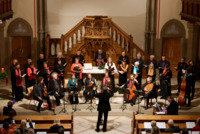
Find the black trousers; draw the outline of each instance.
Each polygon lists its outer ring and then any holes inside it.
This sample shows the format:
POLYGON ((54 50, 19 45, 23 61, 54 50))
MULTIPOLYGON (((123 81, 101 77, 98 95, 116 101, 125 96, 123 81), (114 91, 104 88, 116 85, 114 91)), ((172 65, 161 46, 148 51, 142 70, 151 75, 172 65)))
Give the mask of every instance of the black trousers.
POLYGON ((60 104, 60 99, 64 97, 64 93, 59 92, 58 94, 54 93, 54 96, 56 99, 57 106, 61 105, 60 104))
MULTIPOLYGON (((39 100, 36 96, 35 99, 35 101, 36 99, 39 103, 37 107, 37 110, 40 110, 42 103, 43 105, 43 100, 39 100)), ((52 106, 50 100, 48 96, 47 97, 43 97, 41 98, 47 100, 47 102, 50 110, 52 106)))
POLYGON ((18 101, 22 100, 23 98, 23 90, 22 86, 16 86, 15 89, 16 89, 15 92, 15 100, 18 101))
POLYGON ((192 78, 191 83, 191 88, 192 94, 191 99, 193 99, 195 94, 195 86, 196 78, 192 78))
POLYGON ((99 127, 101 123, 102 115, 103 113, 104 115, 104 121, 103 126, 103 130, 107 130, 107 121, 108 115, 108 111, 98 111, 98 119, 96 127, 97 130, 99 130, 99 127))
POLYGON ((190 94, 191 90, 189 86, 189 89, 187 89, 185 97, 185 104, 189 105, 190 107, 191 103, 191 99, 190 94), (187 102, 188 102, 188 103, 187 104, 187 102))
POLYGON ((16 81, 15 80, 11 80, 12 90, 12 97, 15 97, 15 93, 16 81))
POLYGON ((181 82, 181 77, 179 76, 177 77, 178 87, 178 94, 180 92, 181 82))
POLYGON ((34 79, 30 80, 27 81, 28 86, 26 87, 31 87, 35 85, 36 84, 36 80, 34 79))
POLYGON ((25 79, 25 83, 26 93, 28 93, 28 89, 27 91, 28 85, 28 78, 26 74, 25 79))
POLYGON ((152 98, 152 92, 150 92, 146 94, 145 93, 144 97, 146 100, 146 108, 148 108, 149 103, 149 99, 152 98))
POLYGON ((69 96, 70 100, 70 103, 73 104, 78 104, 79 103, 78 98, 78 94, 73 94, 69 96))

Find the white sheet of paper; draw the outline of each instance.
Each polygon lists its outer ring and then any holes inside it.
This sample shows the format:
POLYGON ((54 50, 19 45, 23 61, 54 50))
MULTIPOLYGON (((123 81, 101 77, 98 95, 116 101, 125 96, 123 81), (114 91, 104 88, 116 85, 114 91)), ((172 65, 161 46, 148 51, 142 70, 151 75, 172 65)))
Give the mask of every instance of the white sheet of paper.
POLYGON ((62 66, 66 66, 68 64, 66 63, 62 66))
POLYGON ((192 131, 192 134, 200 134, 200 131, 192 131))
POLYGON ((70 134, 70 132, 69 131, 65 131, 64 134, 70 134))
POLYGON ((20 77, 25 77, 27 75, 25 74, 24 74, 20 77))
MULTIPOLYGON (((29 128, 30 128, 30 126, 28 122, 27 121, 26 127, 29 128)), ((32 122, 33 127, 35 130, 35 122, 32 122)))
POLYGON ((144 128, 146 129, 150 129, 151 127, 151 122, 144 122, 144 128))
POLYGON ((141 134, 146 134, 146 131, 142 131, 141 134))
POLYGON ((47 132, 37 132, 37 134, 47 134, 47 132))
POLYGON ((164 122, 157 122, 157 126, 161 129, 165 129, 166 127, 166 123, 164 122))
POLYGON ((3 128, 3 124, 0 124, 0 129, 3 128))
POLYGON ((157 115, 164 115, 166 113, 162 111, 160 112, 156 112, 157 115))
POLYGON ((195 122, 186 122, 186 128, 190 129, 194 127, 195 126, 195 122))

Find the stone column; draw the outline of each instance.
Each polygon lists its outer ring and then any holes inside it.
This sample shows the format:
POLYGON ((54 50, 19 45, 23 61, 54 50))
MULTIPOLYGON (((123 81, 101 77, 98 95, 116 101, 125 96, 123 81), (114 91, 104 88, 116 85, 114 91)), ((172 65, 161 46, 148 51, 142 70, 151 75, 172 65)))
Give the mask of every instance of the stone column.
POLYGON ((195 25, 196 24, 190 23, 188 21, 187 27, 188 25, 188 36, 187 51, 187 58, 188 60, 192 59, 192 60, 196 61, 197 52, 198 38, 198 34, 199 26, 195 25))
POLYGON ((158 0, 147 0, 146 22, 145 40, 145 50, 148 54, 152 54, 156 53, 154 51, 154 47, 156 35, 156 31, 157 19, 157 10, 158 0))
POLYGON ((5 22, 4 22, 0 24, 0 49, 1 47, 0 52, 1 56, 0 57, 0 65, 1 67, 4 66, 4 63, 6 55, 6 50, 5 43, 4 32, 5 22))

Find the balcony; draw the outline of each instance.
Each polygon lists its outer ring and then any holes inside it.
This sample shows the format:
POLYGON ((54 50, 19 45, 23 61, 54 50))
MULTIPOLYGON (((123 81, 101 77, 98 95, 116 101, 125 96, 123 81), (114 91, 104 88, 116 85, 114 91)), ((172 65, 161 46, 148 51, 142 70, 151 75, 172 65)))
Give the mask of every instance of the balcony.
POLYGON ((4 21, 8 19, 12 18, 13 14, 12 8, 11 4, 12 6, 12 0, 0 0, 0 20, 4 21))

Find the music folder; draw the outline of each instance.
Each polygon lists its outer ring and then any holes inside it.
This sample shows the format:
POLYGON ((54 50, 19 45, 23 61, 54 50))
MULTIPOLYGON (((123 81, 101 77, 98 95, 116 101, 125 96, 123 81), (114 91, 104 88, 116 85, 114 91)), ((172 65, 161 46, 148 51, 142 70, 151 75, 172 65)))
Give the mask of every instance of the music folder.
POLYGON ((119 94, 130 94, 130 92, 128 88, 117 88, 116 86, 117 91, 118 89, 119 94))

